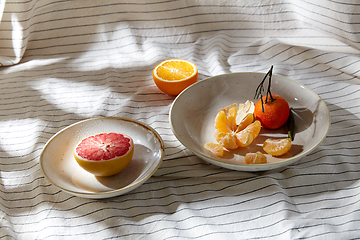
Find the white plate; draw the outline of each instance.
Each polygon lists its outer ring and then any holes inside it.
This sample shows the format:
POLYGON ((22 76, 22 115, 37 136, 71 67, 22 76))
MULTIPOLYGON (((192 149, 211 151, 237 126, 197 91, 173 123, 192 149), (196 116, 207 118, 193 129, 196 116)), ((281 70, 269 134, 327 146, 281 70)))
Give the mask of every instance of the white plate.
MULTIPOLYGON (((252 152, 261 151, 265 153, 262 149, 262 144, 266 138, 280 138, 287 137, 287 131, 285 126, 279 130, 268 130, 262 129, 260 134, 249 147, 227 152, 222 158, 216 157, 202 147, 207 142, 215 142, 214 131, 215 133, 214 124, 215 116, 220 109, 232 103, 245 103, 246 100, 252 100, 255 104, 258 100, 253 98, 257 87, 264 77, 264 73, 233 73, 212 77, 198 82, 189 87, 176 97, 170 109, 170 123, 174 134, 181 143, 199 157, 208 162, 226 168, 244 171, 261 171, 273 169, 285 166, 295 162, 309 153, 317 147, 325 138, 330 126, 330 115, 327 107, 323 100, 315 93, 307 87, 289 79, 279 76, 273 75, 271 89, 272 94, 278 94, 285 98, 294 110, 295 114, 296 134, 290 151, 282 157, 273 157, 267 154, 266 155, 268 163, 264 164, 257 164, 249 165, 244 163, 244 157, 247 152, 252 152)), ((267 82, 265 86, 267 89, 267 82)))
POLYGON ((87 198, 108 198, 124 194, 138 187, 151 177, 161 164, 164 154, 164 145, 162 139, 156 131, 147 125, 130 119, 106 117, 108 118, 98 118, 85 120, 71 125, 56 133, 46 144, 40 156, 40 163, 43 173, 50 183, 62 190, 76 196, 87 198), (125 170, 113 176, 107 177, 96 177, 82 169, 77 163, 73 156, 73 148, 80 140, 88 136, 103 132, 118 132, 126 134, 132 138, 134 142, 134 154, 132 160, 125 170))

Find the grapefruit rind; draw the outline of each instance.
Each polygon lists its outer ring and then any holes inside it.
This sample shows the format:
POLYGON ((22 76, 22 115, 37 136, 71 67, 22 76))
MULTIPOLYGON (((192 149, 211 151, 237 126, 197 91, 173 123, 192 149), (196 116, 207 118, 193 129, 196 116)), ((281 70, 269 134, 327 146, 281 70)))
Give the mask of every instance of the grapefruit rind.
MULTIPOLYGON (((134 151, 134 144, 132 138, 125 134, 119 133, 126 138, 130 139, 130 146, 128 151, 124 155, 110 159, 106 160, 89 160, 82 157, 77 154, 76 150, 77 146, 86 138, 83 139, 76 144, 74 148, 73 153, 75 159, 79 165, 81 167, 88 172, 96 176, 100 176, 102 177, 107 176, 111 176, 119 173, 125 169, 130 163, 132 159, 134 151)), ((92 136, 99 135, 95 134, 87 137, 87 138, 92 136)))

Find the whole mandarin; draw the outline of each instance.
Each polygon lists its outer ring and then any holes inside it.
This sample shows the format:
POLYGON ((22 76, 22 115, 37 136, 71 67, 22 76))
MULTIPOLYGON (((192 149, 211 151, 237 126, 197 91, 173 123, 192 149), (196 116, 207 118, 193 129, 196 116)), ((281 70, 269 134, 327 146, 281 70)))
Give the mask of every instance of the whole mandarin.
POLYGON ((275 94, 271 94, 274 101, 271 101, 269 95, 262 97, 262 101, 260 100, 256 103, 254 113, 255 119, 260 121, 263 127, 269 129, 277 129, 283 126, 286 122, 289 116, 290 112, 289 104, 284 98, 280 96, 275 94), (265 102, 267 97, 267 102, 265 102), (263 105, 262 103, 263 100, 263 105))

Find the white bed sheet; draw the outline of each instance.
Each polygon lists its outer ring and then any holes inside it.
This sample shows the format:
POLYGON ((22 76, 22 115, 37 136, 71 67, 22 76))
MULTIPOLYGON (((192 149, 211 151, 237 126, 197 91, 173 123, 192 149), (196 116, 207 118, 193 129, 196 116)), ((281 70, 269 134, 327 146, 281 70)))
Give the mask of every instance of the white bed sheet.
POLYGON ((360 135, 360 4, 355 0, 320 0, 315 2, 306 0, 228 1, 153 0, 141 1, 106 0, 102 1, 9 0, 0 2, 0 137, 0 239, 266 239, 352 239, 360 236, 360 149, 359 145, 360 135), (288 77, 309 87, 325 101, 331 113, 332 124, 327 138, 316 150, 295 164, 269 172, 251 173, 228 170, 208 164, 196 157, 179 143, 173 135, 168 121, 169 109, 174 98, 162 93, 153 83, 151 73, 156 64, 167 58, 179 58, 191 60, 199 67, 199 81, 215 75, 238 72, 265 72, 274 64, 274 74, 288 77), (146 123, 159 133, 165 144, 165 157, 163 163, 153 176, 141 186, 125 195, 101 200, 84 199, 70 195, 56 188, 44 178, 39 165, 39 157, 44 145, 53 134, 67 126, 81 120, 101 116, 126 117, 146 123))

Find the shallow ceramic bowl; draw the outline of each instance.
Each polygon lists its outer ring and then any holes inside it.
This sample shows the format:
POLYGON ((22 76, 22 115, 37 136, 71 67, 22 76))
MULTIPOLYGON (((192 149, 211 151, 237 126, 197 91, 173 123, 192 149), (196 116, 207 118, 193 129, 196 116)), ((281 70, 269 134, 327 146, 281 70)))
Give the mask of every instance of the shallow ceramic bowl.
POLYGON ((84 120, 71 125, 63 129, 57 133, 46 143, 40 156, 40 165, 43 172, 48 181, 58 188, 73 195, 86 198, 107 198, 125 194, 141 185, 154 174, 162 162, 164 154, 164 145, 160 136, 154 129, 143 123, 133 120, 122 118, 117 118, 107 117, 84 120), (86 171, 78 165, 73 155, 73 149, 80 140, 86 137, 103 132, 116 132, 123 133, 131 137, 134 142, 134 152, 133 157, 129 165, 121 172, 115 175, 107 177, 97 177, 86 171))
POLYGON ((179 95, 175 99, 171 107, 169 118, 173 133, 181 143, 199 157, 208 162, 229 169, 245 171, 263 171, 277 168, 285 166, 295 162, 309 153, 317 147, 326 137, 330 126, 330 115, 327 107, 323 100, 315 93, 307 87, 289 79, 279 76, 273 75, 271 89, 272 94, 278 94, 285 98, 294 112, 295 122, 295 137, 290 151, 281 157, 273 157, 265 153, 262 149, 263 142, 268 138, 283 138, 287 137, 287 128, 285 126, 277 130, 267 130, 262 128, 261 133, 249 147, 225 152, 224 156, 221 158, 215 156, 202 147, 207 142, 216 142, 214 135, 215 131, 214 126, 215 117, 219 110, 224 107, 233 103, 245 103, 248 99, 255 103, 259 100, 254 99, 255 91, 257 87, 264 77, 264 73, 233 73, 212 77, 198 82, 186 89, 179 95), (244 158, 246 153, 260 151, 266 155, 268 163, 263 164, 245 164, 244 158))

